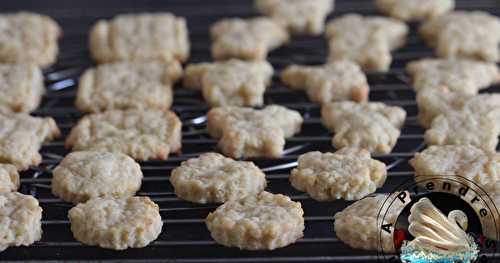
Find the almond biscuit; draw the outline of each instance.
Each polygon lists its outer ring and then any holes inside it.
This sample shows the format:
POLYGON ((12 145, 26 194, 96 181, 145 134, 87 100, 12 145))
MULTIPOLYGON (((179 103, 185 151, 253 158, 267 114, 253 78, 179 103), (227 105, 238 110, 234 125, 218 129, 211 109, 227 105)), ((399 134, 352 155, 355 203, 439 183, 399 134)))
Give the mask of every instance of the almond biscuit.
POLYGON ((455 5, 455 0, 375 0, 375 3, 379 10, 388 15, 395 18, 406 21, 427 20, 441 15, 454 9, 455 5))
POLYGON ((26 64, 0 64, 0 92, 3 96, 0 96, 0 107, 4 107, 14 112, 30 112, 36 109, 40 103, 45 90, 44 82, 42 72, 38 66, 26 64))

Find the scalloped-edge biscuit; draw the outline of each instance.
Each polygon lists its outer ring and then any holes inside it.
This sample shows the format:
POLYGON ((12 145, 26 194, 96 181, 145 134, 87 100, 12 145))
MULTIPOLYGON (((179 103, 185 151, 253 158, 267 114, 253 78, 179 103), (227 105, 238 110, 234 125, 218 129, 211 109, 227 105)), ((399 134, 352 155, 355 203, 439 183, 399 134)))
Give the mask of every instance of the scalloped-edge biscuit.
POLYGON ((379 102, 359 103, 346 101, 325 104, 322 106, 321 113, 322 122, 326 127, 335 133, 331 143, 338 149, 345 147, 365 148, 372 153, 389 154, 395 145, 400 134, 400 130, 406 118, 406 113, 403 108, 396 106, 389 106, 379 102))
POLYGON ((462 59, 431 59, 428 58, 410 62, 406 66, 406 71, 412 76, 412 86, 417 93, 425 89, 435 89, 441 86, 444 86, 455 92, 459 92, 465 94, 475 95, 482 89, 494 84, 500 83, 500 72, 497 65, 492 63, 462 59))
POLYGON ((59 49, 58 44, 58 40, 62 33, 61 29, 57 23, 51 18, 47 16, 28 12, 18 12, 20 13, 0 14, 0 62, 5 63, 21 63, 34 64, 43 67, 53 64, 56 60, 59 49))
POLYGON ((147 61, 156 60, 164 62, 169 62, 176 60, 183 62, 187 60, 189 56, 190 44, 188 34, 188 30, 185 19, 174 15, 170 13, 140 13, 138 14, 125 14, 119 15, 110 20, 100 20, 91 28, 89 41, 91 56, 99 63, 107 63, 119 61, 147 61))
POLYGON ((0 96, 0 106, 8 109, 14 112, 30 112, 36 109, 40 103, 45 90, 44 82, 42 72, 37 66, 28 64, 0 64, 0 92, 2 96, 0 96))
POLYGON ((434 47, 437 56, 448 58, 465 58, 496 62, 500 61, 500 51, 499 47, 500 41, 500 18, 481 11, 454 11, 435 18, 423 24, 420 28, 420 32, 430 47, 434 47))
POLYGON ((125 62, 119 62, 99 65, 95 68, 88 69, 82 75, 79 81, 76 103, 78 109, 85 112, 98 112, 115 109, 145 109, 149 108, 162 110, 166 110, 170 108, 173 99, 172 84, 176 82, 182 75, 182 67, 176 60, 169 63, 163 63, 155 61, 147 62, 125 62))
POLYGON ((206 218, 206 225, 212 236, 216 242, 225 246, 237 247, 241 249, 250 250, 272 250, 290 245, 303 236, 304 226, 303 210, 300 203, 292 201, 289 197, 279 194, 274 194, 267 192, 263 192, 254 196, 249 196, 243 199, 230 201, 220 206, 206 218))
POLYGON ((270 85, 272 76, 274 71, 272 65, 265 61, 245 61, 234 59, 211 63, 199 63, 191 64, 186 67, 184 78, 184 87, 197 90, 201 90, 205 101, 211 106, 261 106, 264 102, 264 93, 268 85, 270 85))
POLYGON ((170 177, 170 181, 174 189, 177 196, 182 199, 201 204, 210 203, 223 203, 228 201, 240 199, 250 195, 255 195, 263 191, 267 184, 265 174, 252 162, 236 161, 217 153, 205 153, 196 158, 189 159, 173 170, 170 177))
POLYGON ((36 166, 41 162, 42 157, 38 151, 44 142, 51 141, 61 134, 54 120, 49 117, 34 117, 24 113, 11 113, 0 110, 0 163, 9 163, 15 165, 18 170, 26 170, 31 166, 36 166))
POLYGON ((4 193, 17 191, 20 185, 20 179, 19 174, 16 167, 14 165, 8 164, 0 164, 0 193, 4 193))
POLYGON ((90 199, 100 197, 116 197, 114 198, 133 196, 140 188, 143 175, 139 164, 128 156, 120 153, 96 152, 73 152, 67 155, 53 171, 52 184, 52 191, 54 195, 59 197, 65 201, 74 203, 75 204, 88 201, 90 199))
POLYGON ((68 215, 71 225, 71 230, 75 238, 82 243, 93 246, 95 245, 104 248, 118 250, 124 250, 128 248, 140 248, 145 247, 159 236, 162 230, 163 223, 159 210, 159 206, 148 197, 127 197, 125 198, 95 198, 90 200, 85 203, 81 203, 69 210, 68 215))
POLYGON ((267 56, 268 52, 281 46, 288 42, 289 36, 286 30, 270 18, 260 17, 255 18, 244 19, 240 18, 227 18, 219 21, 212 25, 210 29, 211 37, 213 42, 211 47, 212 53, 212 57, 216 60, 225 60, 231 58, 236 58, 244 60, 265 60, 267 56))
POLYGON ((312 102, 325 103, 336 101, 350 100, 358 102, 363 102, 368 100, 369 92, 369 87, 366 76, 358 65, 348 60, 340 60, 338 61, 333 61, 321 66, 310 66, 292 65, 286 68, 281 74, 281 81, 292 89, 305 90, 312 102))
POLYGON ((223 154, 233 158, 250 157, 268 157, 275 158, 279 157, 283 154, 285 142, 285 138, 289 138, 300 131, 303 119, 299 112, 276 105, 270 105, 261 110, 241 107, 220 107, 211 109, 207 115, 207 125, 208 133, 213 137, 219 139, 218 146, 223 154))
POLYGON ((388 15, 395 18, 406 21, 427 20, 441 15, 454 9, 455 5, 455 0, 375 0, 375 3, 379 10, 388 15))
POLYGON ((28 246, 41 239, 42 235, 41 219, 42 217, 42 209, 39 205, 39 202, 32 195, 26 195, 16 192, 11 192, 7 193, 0 193, 0 234, 0 252, 12 246, 28 246))
POLYGON ((354 200, 360 199, 374 192, 385 183, 387 173, 385 164, 377 160, 371 158, 370 154, 367 150, 351 148, 343 148, 333 153, 310 152, 299 156, 297 168, 293 169, 289 178, 293 187, 301 191, 305 191, 314 199, 318 201, 332 201, 337 199, 354 200))
POLYGON ((327 24, 326 35, 330 45, 329 61, 345 59, 352 60, 358 64, 366 71, 387 71, 392 61, 391 51, 400 47, 406 42, 406 36, 409 30, 406 24, 398 20, 390 18, 374 16, 365 17, 358 14, 348 14, 332 20, 327 24))
POLYGON ((165 160, 171 152, 178 152, 181 147, 181 128, 182 124, 176 114, 170 111, 146 110, 127 110, 125 111, 113 110, 100 113, 92 114, 84 116, 72 129, 66 140, 65 146, 75 151, 98 151, 119 152, 128 155, 137 160, 143 161, 147 160, 156 159, 165 160))
POLYGON ((333 11, 335 0, 268 0, 255 0, 256 9, 263 14, 269 16, 280 24, 288 29, 291 33, 303 35, 305 34, 312 35, 318 35, 323 33, 325 20, 328 14, 333 11))

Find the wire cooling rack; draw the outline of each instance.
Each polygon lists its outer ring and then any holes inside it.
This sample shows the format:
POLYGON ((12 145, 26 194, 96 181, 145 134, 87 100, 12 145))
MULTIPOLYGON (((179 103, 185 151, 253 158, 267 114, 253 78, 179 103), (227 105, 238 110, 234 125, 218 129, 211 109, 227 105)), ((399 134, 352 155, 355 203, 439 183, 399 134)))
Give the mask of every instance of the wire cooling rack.
MULTIPOLYGON (((265 93, 265 104, 276 103, 300 111, 305 119, 302 132, 286 142, 286 155, 279 159, 251 159, 267 173, 268 191, 285 194, 302 203, 305 213, 305 236, 294 245, 268 252, 242 251, 217 245, 211 238, 203 222, 207 214, 215 209, 216 205, 196 205, 179 200, 175 195, 168 179, 171 170, 187 159, 216 149, 216 141, 207 135, 204 116, 208 108, 199 93, 178 86, 175 90, 173 109, 183 121, 183 146, 181 154, 173 155, 166 161, 152 161, 140 163, 145 176, 139 195, 148 195, 160 206, 164 224, 163 232, 158 239, 146 248, 125 250, 120 252, 82 245, 73 239, 66 213, 72 206, 51 195, 50 187, 51 171, 68 152, 63 146, 63 140, 71 128, 82 115, 74 106, 77 80, 83 69, 93 66, 87 47, 87 35, 90 27, 98 18, 109 18, 120 13, 168 11, 187 18, 192 46, 190 62, 210 61, 209 25, 222 18, 235 16, 246 17, 257 15, 250 0, 227 0, 141 1, 123 0, 101 1, 66 1, 60 0, 32 1, 0 1, 1 12, 28 10, 50 15, 61 24, 64 34, 60 42, 61 52, 57 63, 44 71, 48 91, 41 106, 34 114, 54 117, 63 133, 62 139, 50 143, 42 148, 43 160, 41 165, 22 174, 21 192, 34 195, 43 207, 43 239, 29 247, 11 248, 0 254, 0 260, 95 260, 152 262, 156 261, 191 262, 369 262, 378 260, 376 252, 353 250, 336 238, 333 229, 333 214, 350 204, 341 200, 333 202, 316 202, 307 195, 293 189, 288 182, 288 174, 295 165, 298 155, 312 150, 333 151, 330 132, 323 127, 320 120, 320 106, 309 101, 304 93, 292 91, 283 86, 275 75, 272 86, 265 93)), ((408 85, 408 79, 403 70, 408 61, 432 55, 432 50, 426 47, 416 32, 416 25, 412 24, 407 46, 393 53, 394 61, 388 73, 369 73, 368 77, 371 88, 370 99, 404 107, 408 114, 402 133, 392 154, 374 156, 387 164, 389 169, 387 183, 377 192, 389 192, 402 182, 411 179, 413 172, 407 162, 414 152, 423 148, 423 130, 416 121, 417 112, 414 93, 408 85)), ((293 63, 306 64, 323 64, 327 54, 327 46, 324 37, 294 37, 290 44, 270 53, 268 59, 278 72, 284 67, 293 63)), ((370 0, 337 0, 336 9, 330 18, 351 12, 366 14, 378 14, 370 0)), ((500 2, 493 0, 458 0, 457 9, 482 9, 500 15, 500 2)))

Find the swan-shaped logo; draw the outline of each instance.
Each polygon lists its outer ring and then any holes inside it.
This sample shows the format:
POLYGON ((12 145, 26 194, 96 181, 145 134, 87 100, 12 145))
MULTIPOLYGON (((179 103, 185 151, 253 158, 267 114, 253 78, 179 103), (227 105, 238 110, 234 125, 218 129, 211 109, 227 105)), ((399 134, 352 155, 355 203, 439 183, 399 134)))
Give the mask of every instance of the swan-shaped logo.
POLYGON ((410 216, 408 217, 409 225, 408 231, 415 238, 411 241, 406 241, 401 248, 401 261, 406 262, 418 263, 429 262, 471 262, 476 259, 479 251, 477 245, 472 237, 466 233, 468 221, 466 214, 459 210, 453 210, 446 216, 437 208, 436 208, 428 198, 422 198, 412 206, 410 210, 410 216))

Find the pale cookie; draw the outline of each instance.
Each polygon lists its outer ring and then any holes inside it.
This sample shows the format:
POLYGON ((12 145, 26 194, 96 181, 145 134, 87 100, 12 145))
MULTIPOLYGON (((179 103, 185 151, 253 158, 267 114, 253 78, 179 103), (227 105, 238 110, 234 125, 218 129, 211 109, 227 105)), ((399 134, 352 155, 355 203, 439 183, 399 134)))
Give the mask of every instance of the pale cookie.
POLYGON ((32 166, 38 165, 41 161, 43 157, 38 152, 44 142, 50 141, 61 135, 54 120, 49 117, 46 118, 34 117, 24 113, 14 113, 2 112, 0 109, 0 163, 10 163, 16 166, 18 170, 25 170, 32 166))
POLYGON ((71 148, 75 151, 102 151, 122 153, 126 154, 137 160, 144 161, 152 159, 157 159, 164 160, 168 158, 169 153, 179 151, 181 147, 181 123, 175 113, 168 111, 146 110, 131 110, 121 111, 113 110, 84 116, 72 129, 66 140, 66 147, 71 148))
POLYGON ((128 248, 141 248, 146 246, 159 237, 163 224, 159 211, 159 206, 152 201, 149 197, 127 197, 125 198, 95 198, 90 200, 85 203, 81 203, 69 210, 68 215, 71 225, 71 230, 76 240, 88 245, 117 250, 124 250, 128 248))
POLYGON ((12 246, 28 246, 41 239, 42 233, 41 221, 42 215, 42 209, 36 199, 30 195, 26 195, 16 192, 12 192, 8 193, 0 193, 0 252, 12 246))
POLYGON ((412 85, 415 91, 419 92, 425 89, 435 89, 441 86, 445 86, 452 91, 473 95, 477 94, 479 90, 486 88, 493 84, 500 83, 500 73, 497 64, 470 60, 458 59, 422 59, 420 60, 411 62, 406 65, 406 71, 412 76, 412 85))
POLYGON ((326 36, 329 41, 330 50, 329 61, 345 59, 352 60, 361 66, 364 70, 371 71, 387 71, 392 61, 391 51, 402 46, 405 42, 406 36, 408 32, 408 26, 404 23, 394 19, 382 17, 366 17, 356 14, 348 14, 327 23, 326 36))
POLYGON ((119 153, 97 152, 83 152, 74 152, 67 155, 53 171, 52 184, 52 190, 53 194, 68 202, 77 203, 85 202, 90 199, 100 197, 113 197, 117 198, 122 197, 133 196, 140 188, 143 175, 139 164, 126 155, 119 153))
POLYGON ((62 33, 60 27, 54 20, 47 16, 33 13, 23 12, 7 14, 0 15, 0 62, 5 63, 21 63, 34 64, 43 67, 49 66, 55 62, 58 52, 58 39, 62 33))
POLYGON ((9 109, 14 112, 30 112, 36 109, 39 106, 43 93, 44 95, 45 89, 42 72, 37 66, 25 64, 0 64, 0 106, 9 109))
POLYGON ((217 208, 214 212, 209 214, 206 220, 207 227, 216 242, 225 246, 237 247, 241 249, 252 250, 272 250, 277 248, 284 247, 295 242, 303 236, 304 226, 303 210, 300 203, 292 201, 289 197, 279 194, 274 194, 267 192, 261 192, 260 194, 249 196, 243 199, 230 201, 225 203, 217 208))
POLYGON ((472 145, 487 151, 495 151, 498 141, 498 137, 500 133, 500 123, 498 122, 500 114, 500 107, 491 112, 485 113, 475 112, 467 109, 459 111, 449 111, 438 116, 433 120, 429 129, 424 133, 424 140, 427 145, 472 145))
POLYGON ((299 112, 275 105, 270 105, 261 110, 239 107, 228 107, 214 108, 207 113, 207 125, 208 133, 213 137, 219 139, 218 147, 226 155, 233 158, 250 157, 279 157, 283 154, 285 142, 285 138, 289 138, 300 131, 303 119, 299 112))
POLYGON ((288 42, 289 36, 285 29, 269 18, 260 17, 247 19, 236 18, 224 19, 215 23, 210 30, 213 42, 212 47, 212 55, 215 60, 223 60, 231 58, 237 58, 245 60, 265 60, 269 51, 279 47, 288 42))
POLYGON ((337 199, 354 200, 358 200, 370 194, 383 185, 386 179, 386 167, 384 163, 371 158, 370 153, 363 149, 347 148, 343 148, 334 153, 310 152, 299 156, 298 161, 298 167, 293 169, 289 178, 293 187, 301 191, 305 191, 314 199, 320 201, 333 201, 337 199))
POLYGON ((10 164, 0 164, 0 193, 5 193, 17 191, 17 188, 18 190, 20 184, 20 180, 18 172, 15 166, 10 164))
POLYGON ((293 65, 286 68, 281 74, 281 81, 293 89, 305 90, 311 100, 315 102, 324 103, 335 101, 351 100, 359 102, 367 101, 369 94, 369 87, 366 76, 358 65, 348 60, 341 60, 331 62, 322 66, 307 66, 293 65))
POLYGON ((388 15, 395 18, 406 21, 427 20, 441 15, 454 9, 455 5, 455 0, 375 0, 375 3, 379 10, 388 15))
POLYGON ((249 62, 233 59, 223 62, 190 64, 186 68, 184 79, 184 86, 188 88, 201 90, 205 101, 211 106, 261 106, 264 102, 264 92, 269 85, 274 71, 272 66, 268 62, 264 61, 249 62))
POLYGON ((280 24, 285 27, 291 32, 295 34, 301 34, 318 35, 323 33, 325 20, 328 14, 333 11, 334 5, 334 0, 265 0, 255 0, 256 9, 261 13, 270 17, 280 24))
POLYGON ((430 20, 421 26, 420 32, 428 44, 435 49, 436 54, 440 57, 451 58, 463 58, 476 59, 494 62, 498 62, 500 58, 500 52, 499 48, 500 38, 500 18, 481 11, 474 11, 470 12, 462 11, 448 13, 430 20))
POLYGON ((433 181, 440 182, 436 178, 448 176, 456 176, 455 179, 472 187, 476 184, 486 191, 495 191, 500 190, 500 154, 493 152, 488 152, 474 146, 468 145, 449 145, 445 146, 431 146, 420 153, 416 153, 414 157, 409 161, 415 170, 415 180, 425 185, 428 181, 433 181))
POLYGON ((406 113, 403 108, 395 106, 388 106, 382 103, 370 102, 372 103, 357 103, 345 101, 346 102, 339 102, 324 104, 321 110, 322 122, 329 129, 335 133, 332 143, 337 149, 348 147, 363 148, 373 153, 388 154, 395 145, 400 134, 400 129, 405 121, 406 113))
POLYGON ((337 238, 353 248, 367 250, 390 252, 395 252, 393 237, 380 227, 384 224, 391 224, 393 230, 399 214, 405 206, 398 199, 394 200, 395 197, 390 197, 385 194, 377 194, 357 201, 340 212, 334 214, 334 228, 337 238))
POLYGON ((181 163, 181 166, 174 169, 171 174, 170 181, 174 188, 176 195, 182 199, 201 204, 210 203, 223 203, 228 201, 240 199, 251 195, 255 195, 263 191, 266 186, 266 181, 265 174, 256 166, 252 162, 236 161, 217 153, 205 153, 196 158, 190 159, 181 163))
POLYGON ((119 15, 110 20, 100 20, 93 26, 90 32, 90 51, 93 58, 99 63, 107 63, 117 61, 148 61, 155 60, 163 62, 170 62, 174 60, 185 61, 189 57, 190 41, 189 43, 188 31, 185 19, 169 13, 143 13, 139 14, 131 14, 119 15))
POLYGON ((150 62, 120 62, 108 64, 103 64, 95 68, 89 69, 84 72, 79 81, 76 103, 77 108, 85 112, 97 112, 115 109, 145 109, 149 108, 163 110, 169 109, 172 103, 172 85, 182 76, 182 67, 176 60, 170 63, 150 62))

